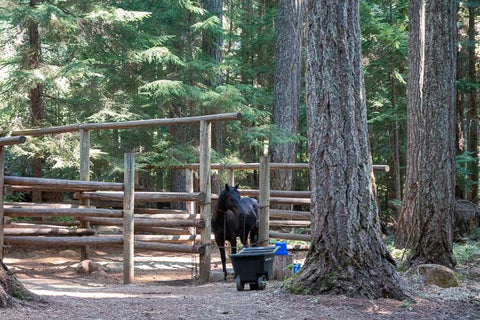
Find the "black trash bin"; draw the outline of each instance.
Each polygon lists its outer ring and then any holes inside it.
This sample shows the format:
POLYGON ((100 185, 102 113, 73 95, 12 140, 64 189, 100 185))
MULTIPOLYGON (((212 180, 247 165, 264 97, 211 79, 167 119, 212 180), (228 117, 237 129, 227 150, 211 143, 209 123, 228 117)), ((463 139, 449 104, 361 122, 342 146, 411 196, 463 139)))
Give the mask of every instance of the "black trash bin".
POLYGON ((266 286, 266 281, 272 277, 273 273, 273 262, 275 257, 275 253, 280 248, 276 246, 274 247, 251 247, 242 249, 239 253, 229 255, 231 259, 235 274, 235 280, 238 291, 243 291, 245 283, 248 283, 251 290, 263 290, 266 286))

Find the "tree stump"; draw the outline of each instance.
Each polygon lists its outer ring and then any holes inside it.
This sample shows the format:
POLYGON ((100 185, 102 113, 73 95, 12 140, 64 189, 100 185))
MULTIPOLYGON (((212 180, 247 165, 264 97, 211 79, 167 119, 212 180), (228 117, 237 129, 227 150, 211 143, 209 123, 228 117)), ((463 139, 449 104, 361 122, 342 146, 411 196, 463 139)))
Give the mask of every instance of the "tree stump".
POLYGON ((283 280, 286 278, 291 277, 293 273, 291 265, 293 264, 293 255, 277 255, 274 260, 273 267, 273 279, 278 280, 283 280))

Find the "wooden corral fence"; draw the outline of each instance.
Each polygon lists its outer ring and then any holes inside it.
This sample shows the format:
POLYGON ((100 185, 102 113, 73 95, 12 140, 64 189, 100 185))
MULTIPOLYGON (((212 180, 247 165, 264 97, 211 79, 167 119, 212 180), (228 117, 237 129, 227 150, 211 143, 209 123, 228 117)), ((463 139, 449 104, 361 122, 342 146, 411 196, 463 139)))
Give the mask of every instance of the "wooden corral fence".
MULTIPOLYGON (((309 209, 311 196, 311 191, 302 191, 270 190, 270 170, 309 170, 309 163, 269 163, 269 156, 262 156, 259 163, 233 164, 211 164, 211 170, 222 170, 227 172, 227 182, 230 186, 235 184, 235 171, 240 170, 258 170, 259 176, 259 186, 258 190, 239 189, 240 195, 257 198, 260 206, 259 222, 260 226, 259 235, 259 242, 263 245, 268 245, 269 238, 281 240, 291 240, 303 242, 310 242, 310 233, 311 217, 309 209), (270 204, 275 204, 290 205, 291 210, 281 209, 271 209, 270 204), (308 210, 293 210, 294 207, 308 210)), ((190 174, 193 178, 193 171, 199 169, 199 164, 192 164, 177 167, 186 169, 187 178, 190 174)), ((288 245, 289 250, 308 250, 309 245, 305 244, 288 245)), ((388 172, 390 169, 388 165, 373 165, 373 171, 388 172)), ((212 200, 216 200, 219 196, 213 193, 212 200)))
MULTIPOLYGON (((235 170, 259 170, 259 190, 240 190, 241 194, 258 198, 260 205, 260 242, 267 245, 269 238, 292 240, 309 241, 311 235, 282 231, 297 228, 309 228, 311 214, 307 211, 297 211, 270 209, 270 204, 286 204, 309 207, 310 191, 294 191, 270 190, 270 169, 293 170, 308 170, 308 163, 294 164, 269 163, 269 156, 261 156, 260 163, 238 164, 211 164, 210 156, 211 144, 211 122, 237 120, 241 116, 235 113, 183 118, 143 120, 113 123, 85 124, 19 131, 13 132, 14 137, 0 138, 0 189, 2 193, 0 208, 0 253, 3 257, 3 245, 53 246, 74 246, 82 248, 82 260, 86 257, 88 246, 123 246, 124 262, 124 283, 131 283, 134 279, 133 256, 136 249, 199 254, 199 279, 200 283, 209 281, 212 239, 211 231, 212 201, 218 196, 211 193, 211 170, 227 170, 227 183, 234 186, 235 170), (123 183, 89 181, 90 130, 119 129, 183 124, 200 123, 200 152, 199 163, 183 166, 186 172, 186 192, 140 192, 134 190, 134 154, 125 154, 124 162, 125 166, 123 183), (80 131, 80 180, 72 180, 3 176, 3 146, 25 142, 25 135, 38 136, 73 131, 80 131), (3 192, 10 193, 14 191, 30 191, 73 192, 80 203, 3 203, 3 192), (187 211, 141 207, 145 203, 156 202, 187 202, 187 211), (36 217, 44 219, 18 223, 8 223, 3 227, 4 217, 10 220, 15 217, 36 217), (116 230, 122 229, 122 234, 98 234, 92 226, 100 226, 116 230), (198 191, 194 191, 194 171, 198 171, 199 183, 198 191), (67 221, 47 220, 51 217, 70 217, 67 221), (91 201, 95 201, 96 207, 90 205, 91 201)), ((388 171, 388 166, 374 166, 374 170, 388 171)), ((293 249, 305 249, 305 245, 293 249)))
MULTIPOLYGON (((56 206, 49 204, 29 204, 19 203, 5 204, 5 209, 0 211, 0 246, 2 254, 4 245, 77 246, 82 248, 82 259, 86 258, 88 246, 123 246, 124 260, 124 283, 128 284, 134 280, 133 265, 134 249, 195 253, 199 253, 199 282, 203 283, 209 280, 211 259, 211 186, 210 182, 211 148, 211 122, 224 121, 240 120, 240 113, 227 113, 192 117, 142 120, 121 122, 80 124, 28 130, 14 131, 11 136, 0 140, 0 145, 14 144, 26 139, 22 136, 37 136, 79 131, 80 137, 80 181, 41 178, 3 177, 3 162, 0 163, 2 175, 0 181, 6 185, 0 190, 17 191, 40 191, 73 192, 81 202, 77 205, 60 204, 56 206), (122 129, 192 124, 200 124, 199 191, 193 193, 193 187, 187 192, 135 192, 134 187, 134 154, 125 154, 125 171, 123 183, 97 182, 90 181, 90 130, 122 129), (72 222, 62 226, 59 222, 34 221, 27 223, 13 223, 3 226, 4 217, 73 217, 76 230, 69 228, 72 222), (171 210, 137 208, 136 205, 145 202, 178 202, 183 200, 189 204, 186 212, 171 210), (94 235, 91 225, 124 227, 122 236, 108 235, 94 235), (118 202, 121 209, 92 208, 89 204, 92 199, 114 202, 118 202), (193 211, 193 203, 199 203, 199 214, 193 211), (142 231, 161 234, 134 234, 142 231), (200 229, 200 237, 196 233, 196 229, 200 229)), ((2 198, 0 209, 4 206, 2 198)))

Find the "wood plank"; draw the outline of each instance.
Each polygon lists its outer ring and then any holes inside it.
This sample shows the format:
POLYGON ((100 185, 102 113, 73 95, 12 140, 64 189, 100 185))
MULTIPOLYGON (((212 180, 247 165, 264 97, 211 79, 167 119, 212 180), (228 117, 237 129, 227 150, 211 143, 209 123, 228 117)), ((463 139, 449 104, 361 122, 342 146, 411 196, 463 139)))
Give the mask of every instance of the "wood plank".
POLYGON ((131 284, 134 280, 134 203, 135 191, 134 186, 135 176, 134 178, 135 170, 135 157, 133 153, 126 153, 124 156, 124 185, 125 187, 123 201, 123 279, 124 284, 131 284))
POLYGON ((22 144, 26 141, 26 137, 24 136, 11 136, 9 137, 1 137, 0 140, 0 146, 13 145, 22 144))
MULTIPOLYGON (((135 227, 143 226, 150 227, 171 227, 175 228, 184 227, 192 227, 203 228, 205 224, 204 224, 203 220, 194 219, 190 220, 174 219, 156 219, 138 218, 134 218, 134 223, 135 227)), ((88 221, 93 224, 104 225, 123 225, 123 220, 118 218, 107 218, 89 217, 85 217, 81 216, 83 217, 78 217, 78 220, 83 221, 88 221)))
POLYGON ((54 134, 79 131, 80 129, 91 130, 129 129, 132 128, 153 127, 191 124, 198 123, 202 121, 229 121, 241 119, 241 113, 227 113, 223 114, 216 114, 197 116, 177 118, 150 119, 142 120, 137 120, 118 122, 95 123, 81 124, 77 124, 44 128, 12 131, 12 136, 24 135, 31 136, 36 136, 48 134, 54 134))
MULTIPOLYGON (((135 202, 168 202, 191 201, 204 201, 205 197, 202 192, 191 193, 185 192, 135 192, 135 202)), ((107 191, 99 192, 85 192, 78 194, 73 195, 80 199, 102 200, 105 201, 123 201, 123 192, 107 191)))
POLYGON ((311 235, 307 234, 298 234, 286 233, 274 232, 270 232, 270 236, 271 238, 280 239, 291 240, 306 241, 310 241, 311 237, 311 235))
POLYGON ((205 227, 201 231, 201 243, 204 247, 204 251, 200 252, 199 263, 199 283, 205 283, 209 280, 211 264, 211 221, 212 216, 211 199, 211 122, 203 121, 200 124, 200 150, 199 185, 200 191, 205 195, 205 201, 200 204, 200 213, 202 218, 205 222, 205 227))
POLYGON ((5 184, 8 184, 12 186, 12 188, 17 188, 22 186, 42 188, 49 189, 56 189, 60 192, 91 190, 104 190, 119 191, 123 190, 123 183, 104 182, 90 181, 84 181, 60 179, 42 178, 27 177, 9 176, 5 176, 5 184))
POLYGON ((104 217, 121 218, 123 215, 122 210, 108 209, 84 208, 72 208, 68 209, 60 208, 16 208, 5 208, 5 215, 11 217, 78 217, 83 216, 100 217, 104 217))
POLYGON ((6 228, 4 234, 7 236, 59 236, 63 235, 82 236, 90 236, 95 235, 95 231, 91 229, 79 228, 80 229, 64 228, 60 227, 46 228, 27 228, 6 228))
POLYGON ((28 236, 9 236, 4 238, 7 245, 13 245, 43 246, 59 247, 70 246, 103 246, 122 245, 123 241, 121 238, 98 236, 70 237, 50 237, 28 236))
POLYGON ((270 209, 270 216, 271 220, 274 219, 281 219, 302 220, 310 220, 311 218, 311 213, 307 211, 294 211, 286 210, 274 209, 270 209))

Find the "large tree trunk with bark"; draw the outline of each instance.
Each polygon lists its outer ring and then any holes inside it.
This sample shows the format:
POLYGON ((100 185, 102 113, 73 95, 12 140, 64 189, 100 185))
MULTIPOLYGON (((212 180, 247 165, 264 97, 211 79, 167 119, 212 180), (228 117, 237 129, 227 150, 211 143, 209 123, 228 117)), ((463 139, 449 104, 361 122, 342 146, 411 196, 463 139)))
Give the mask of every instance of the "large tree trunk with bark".
POLYGON ((476 104, 476 88, 472 86, 476 83, 476 74, 475 35, 476 35, 475 28, 475 12, 476 8, 471 4, 468 10, 469 14, 468 33, 468 81, 470 85, 468 92, 468 113, 470 120, 469 127, 468 150, 474 160, 473 162, 469 164, 470 180, 473 181, 472 188, 469 199, 469 200, 478 205, 478 192, 479 190, 478 185, 479 181, 478 140, 478 112, 476 104))
MULTIPOLYGON (((223 38, 221 33, 213 33, 207 30, 203 32, 202 39, 202 50, 204 54, 208 58, 219 67, 222 62, 223 56, 222 54, 223 38)), ((215 122, 212 129, 213 133, 212 146, 219 154, 224 154, 224 136, 225 126, 224 122, 215 122)), ((221 27, 223 16, 223 0, 202 0, 203 8, 208 11, 211 16, 215 15, 219 20, 221 27)), ((223 74, 217 69, 216 75, 212 80, 207 81, 207 85, 213 88, 213 89, 221 85, 223 81, 223 74)))
MULTIPOLYGON (((298 119, 300 104, 301 82, 302 44, 303 8, 304 0, 280 0, 277 22, 276 62, 274 82, 274 95, 272 119, 274 124, 288 136, 293 138, 298 132, 298 119)), ((294 163, 296 159, 297 143, 293 141, 285 143, 271 143, 270 150, 272 162, 289 163, 294 163)), ((292 190, 293 182, 293 171, 289 170, 273 170, 271 178, 272 189, 277 190, 292 190)))
POLYGON ((373 185, 372 165, 367 130, 367 121, 361 49, 359 0, 337 1, 307 0, 307 67, 306 71, 308 130, 312 200, 312 243, 303 268, 291 284, 292 291, 342 294, 372 298, 387 297, 401 299, 406 297, 405 290, 395 270, 395 264, 381 237, 379 219, 373 185))
MULTIPOLYGON (((28 23, 28 37, 29 41, 28 64, 28 69, 36 69, 40 67, 41 57, 41 49, 38 22, 31 18, 28 23)), ((30 110, 30 124, 32 127, 36 127, 40 125, 43 119, 44 115, 43 83, 37 83, 34 87, 29 90, 30 110)), ((42 159, 37 154, 32 160, 31 167, 32 165, 32 173, 34 177, 42 177, 42 159)), ((35 202, 41 202, 41 191, 34 191, 32 194, 32 200, 35 202)), ((30 7, 32 8, 36 7, 38 0, 30 0, 30 7)))
POLYGON ((0 308, 8 306, 10 301, 11 301, 12 297, 23 300, 31 300, 35 298, 35 295, 28 291, 15 276, 6 266, 0 257, 0 308))
POLYGON ((425 37, 424 33, 425 23, 425 15, 423 3, 415 0, 410 2, 409 11, 409 42, 408 46, 409 64, 408 85, 407 89, 408 95, 407 122, 407 142, 406 179, 401 211, 397 223, 395 244, 397 248, 403 248, 407 246, 407 243, 411 243, 410 237, 413 224, 413 212, 419 212, 417 198, 418 200, 418 173, 422 148, 418 141, 421 136, 423 131, 420 112, 422 104, 422 86, 424 75, 424 65, 425 55, 424 50, 419 48, 425 48, 425 37))
POLYGON ((397 246, 411 248, 412 252, 409 258, 410 264, 433 263, 440 264, 453 268, 456 263, 452 250, 453 234, 453 213, 455 198, 455 85, 456 69, 456 35, 455 2, 448 0, 435 1, 414 0, 410 1, 410 33, 411 41, 421 40, 415 45, 411 42, 409 50, 411 64, 410 71, 408 118, 409 131, 408 135, 407 182, 399 228, 397 228, 397 246))

